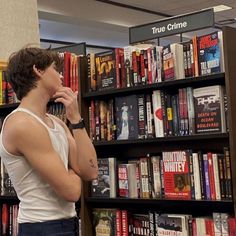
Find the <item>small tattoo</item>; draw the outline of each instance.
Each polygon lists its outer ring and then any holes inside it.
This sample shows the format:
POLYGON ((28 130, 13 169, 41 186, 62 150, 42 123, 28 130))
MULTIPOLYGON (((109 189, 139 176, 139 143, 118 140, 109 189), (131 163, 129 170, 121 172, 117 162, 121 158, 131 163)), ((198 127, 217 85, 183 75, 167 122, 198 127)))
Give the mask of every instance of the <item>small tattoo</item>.
POLYGON ((90 166, 93 168, 96 168, 95 164, 94 164, 92 159, 90 159, 89 162, 90 162, 90 166))

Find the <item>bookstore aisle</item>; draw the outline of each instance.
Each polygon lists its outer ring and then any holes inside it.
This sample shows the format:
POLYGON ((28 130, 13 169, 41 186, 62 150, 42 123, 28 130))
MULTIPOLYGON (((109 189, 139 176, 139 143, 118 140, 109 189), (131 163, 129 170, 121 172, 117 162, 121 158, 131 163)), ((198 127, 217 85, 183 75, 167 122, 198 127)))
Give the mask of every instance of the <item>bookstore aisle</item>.
MULTIPOLYGON (((79 98, 81 113, 97 152, 99 168, 99 177, 91 183, 84 182, 81 199, 77 206, 81 221, 81 236, 164 236, 168 235, 185 236, 236 236, 235 202, 236 190, 236 171, 234 167, 236 162, 236 100, 234 93, 236 86, 235 76, 236 72, 236 45, 236 30, 227 26, 220 31, 194 36, 186 42, 177 42, 166 45, 157 45, 149 42, 153 39, 214 26, 214 17, 212 9, 174 17, 129 29, 130 44, 123 48, 116 48, 98 53, 90 53, 85 56, 86 43, 58 49, 64 62, 62 70, 65 84, 75 90, 80 89, 79 98)), ((3 166, 1 164, 1 179, 0 216, 4 232, 16 234, 15 227, 18 201, 3 166)), ((6 63, 0 62, 1 97, 0 98, 1 120, 18 105, 11 87, 5 78, 6 63)), ((66 122, 64 107, 50 102, 47 110, 66 122)))
POLYGON ((236 30, 229 27, 203 35, 197 35, 185 42, 177 42, 162 46, 149 43, 152 39, 178 33, 197 30, 214 25, 213 10, 205 10, 200 12, 174 17, 161 21, 129 28, 130 45, 101 53, 91 53, 87 54, 88 72, 88 80, 81 80, 82 95, 81 100, 82 113, 85 118, 88 131, 97 151, 99 168, 99 177, 90 184, 85 182, 81 206, 82 235, 115 235, 119 236, 140 235, 160 236, 169 235, 191 236, 218 235, 236 235, 235 207, 234 198, 236 191, 236 174, 235 167, 236 129, 234 124, 236 119, 236 97, 234 97, 236 68, 236 47, 233 39, 236 39, 236 30), (190 22, 200 22, 197 26, 190 22), (166 30, 172 27, 172 32, 166 30), (158 32, 160 28, 164 32, 158 32))

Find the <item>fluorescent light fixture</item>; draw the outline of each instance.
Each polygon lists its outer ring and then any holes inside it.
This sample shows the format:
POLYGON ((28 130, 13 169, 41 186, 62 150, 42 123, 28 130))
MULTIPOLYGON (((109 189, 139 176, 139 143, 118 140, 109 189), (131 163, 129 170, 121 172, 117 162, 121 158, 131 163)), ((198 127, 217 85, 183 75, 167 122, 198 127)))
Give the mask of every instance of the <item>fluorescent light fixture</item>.
POLYGON ((213 8, 214 12, 219 12, 232 9, 232 7, 225 5, 219 5, 211 7, 213 8))

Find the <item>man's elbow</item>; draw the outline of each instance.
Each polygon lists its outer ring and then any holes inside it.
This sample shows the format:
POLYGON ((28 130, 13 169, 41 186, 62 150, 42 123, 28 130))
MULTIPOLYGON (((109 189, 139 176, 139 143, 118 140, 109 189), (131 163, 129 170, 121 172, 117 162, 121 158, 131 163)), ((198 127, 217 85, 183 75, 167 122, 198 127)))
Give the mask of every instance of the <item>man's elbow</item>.
POLYGON ((81 191, 77 192, 76 191, 68 193, 63 196, 66 201, 71 202, 75 202, 79 201, 79 200, 81 196, 81 191))
POLYGON ((91 181, 97 179, 98 175, 98 168, 96 167, 97 168, 93 168, 95 169, 89 172, 91 173, 87 173, 86 175, 84 175, 83 179, 86 181, 91 181))

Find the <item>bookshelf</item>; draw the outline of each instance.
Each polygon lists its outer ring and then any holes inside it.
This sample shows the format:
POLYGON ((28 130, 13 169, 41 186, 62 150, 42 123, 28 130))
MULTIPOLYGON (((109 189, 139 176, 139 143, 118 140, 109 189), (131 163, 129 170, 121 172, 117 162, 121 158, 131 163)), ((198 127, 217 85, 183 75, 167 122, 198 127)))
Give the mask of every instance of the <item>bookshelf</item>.
MULTIPOLYGON (((193 77, 177 80, 160 82, 149 85, 140 85, 132 87, 89 92, 87 89, 86 81, 81 81, 82 97, 81 103, 82 113, 87 125, 87 130, 89 130, 89 117, 88 112, 91 99, 105 99, 134 94, 139 94, 153 91, 157 89, 168 91, 189 86, 194 88, 215 85, 224 85, 226 89, 228 105, 229 123, 229 132, 224 133, 204 134, 200 134, 185 136, 156 138, 148 139, 126 140, 98 141, 94 141, 94 145, 96 149, 98 157, 107 157, 109 156, 131 158, 144 155, 148 153, 157 153, 163 150, 192 149, 222 151, 225 146, 229 146, 231 161, 231 167, 236 166, 236 125, 233 124, 236 119, 236 97, 233 95, 236 88, 235 74, 236 76, 236 62, 235 58, 236 52, 236 46, 233 39, 236 39, 236 29, 228 27, 222 27, 223 37, 223 43, 225 63, 225 73, 217 73, 209 75, 193 77)), ((236 210, 235 195, 236 197, 236 172, 234 167, 232 170, 233 200, 223 200, 219 201, 213 200, 177 200, 155 199, 147 199, 111 198, 98 198, 90 196, 90 185, 84 182, 83 189, 83 194, 81 200, 81 204, 82 236, 93 236, 93 223, 92 208, 118 208, 144 211, 153 210, 160 211, 164 213, 191 214, 194 216, 205 216, 210 215, 214 212, 219 212, 228 213, 235 216, 236 210)))

